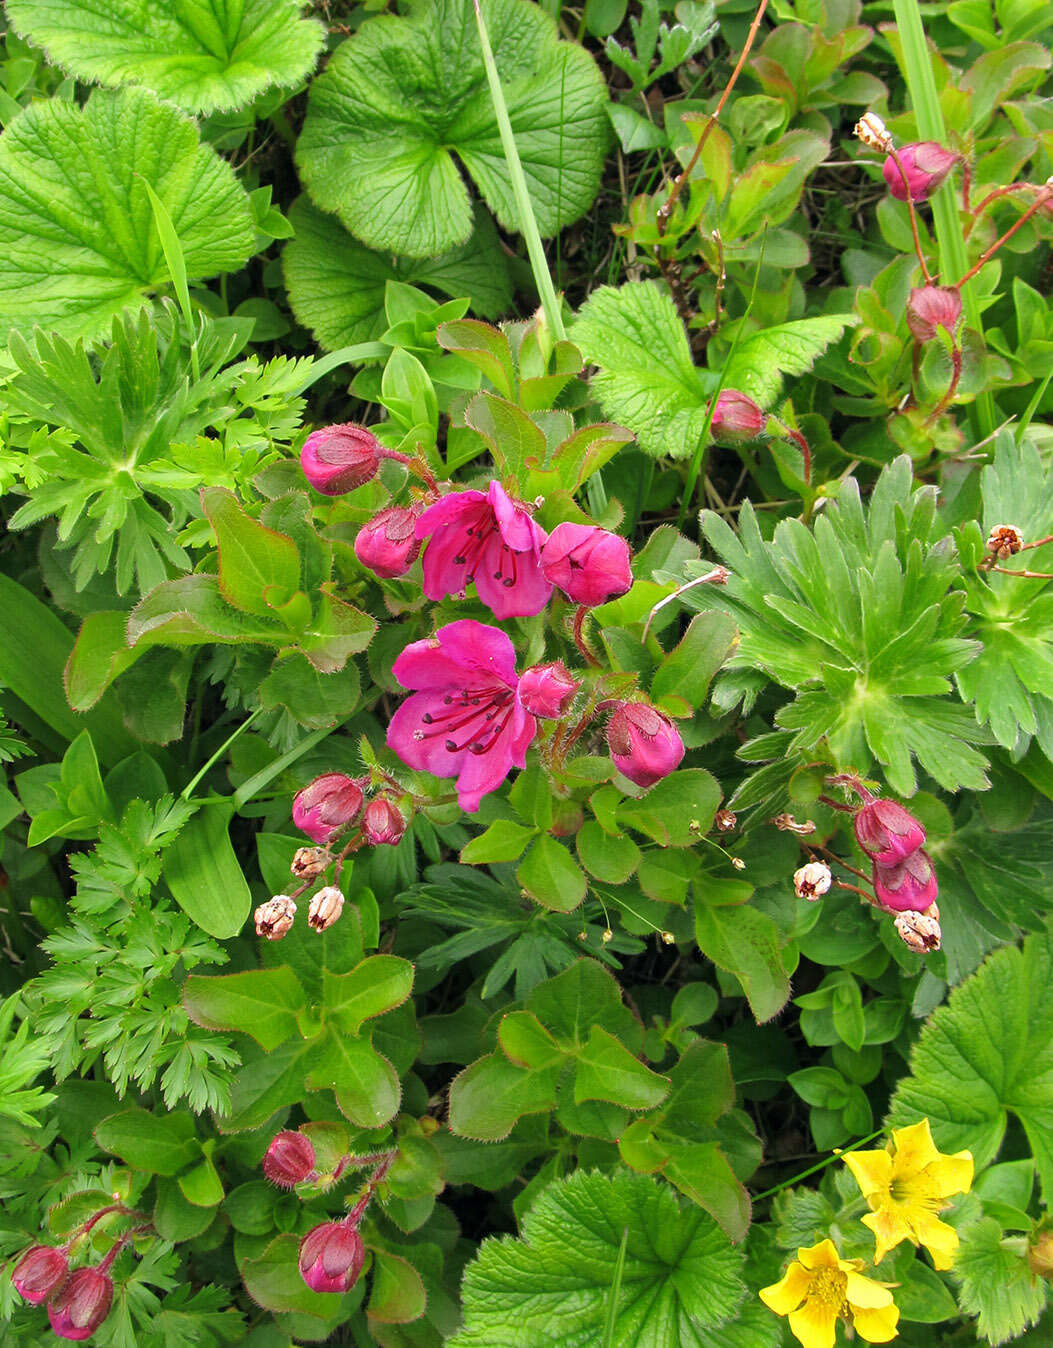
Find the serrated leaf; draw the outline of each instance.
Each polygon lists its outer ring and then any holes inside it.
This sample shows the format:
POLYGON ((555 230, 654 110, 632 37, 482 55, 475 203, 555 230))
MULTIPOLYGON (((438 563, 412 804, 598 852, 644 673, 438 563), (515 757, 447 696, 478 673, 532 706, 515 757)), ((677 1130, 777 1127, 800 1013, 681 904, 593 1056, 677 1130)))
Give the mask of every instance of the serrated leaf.
POLYGON ((997 1345, 1019 1337, 1025 1330, 1038 1321, 1047 1304, 1047 1287, 1045 1281, 1034 1276, 1021 1254, 1003 1244, 1003 1234, 998 1222, 987 1216, 970 1226, 963 1235, 955 1260, 953 1275, 960 1285, 960 1305, 965 1314, 977 1317, 976 1332, 990 1344, 997 1345))
POLYGON ((779 396, 783 379, 807 373, 829 345, 840 338, 845 329, 856 325, 861 320, 854 314, 834 314, 796 320, 765 329, 741 340, 723 370, 725 387, 738 389, 768 407, 779 396))
POLYGON ((209 146, 201 144, 193 120, 143 90, 125 89, 117 93, 96 91, 83 107, 61 98, 33 102, 0 135, 0 328, 27 331, 37 324, 70 337, 95 338, 124 307, 140 303, 171 280, 145 184, 150 184, 165 207, 178 236, 188 278, 201 279, 240 268, 256 249, 248 197, 228 164, 209 146))

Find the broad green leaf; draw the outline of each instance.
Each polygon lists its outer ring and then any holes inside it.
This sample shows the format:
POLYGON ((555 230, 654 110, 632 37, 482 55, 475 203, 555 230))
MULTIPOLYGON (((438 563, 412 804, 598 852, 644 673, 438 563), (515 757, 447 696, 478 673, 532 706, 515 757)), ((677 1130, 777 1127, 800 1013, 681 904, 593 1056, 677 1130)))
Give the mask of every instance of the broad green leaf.
POLYGON ((508 1136, 516 1122, 525 1115, 547 1112, 555 1107, 559 1063, 543 1070, 533 1071, 516 1066, 499 1051, 477 1061, 458 1075, 450 1086, 449 1107, 450 1128, 454 1134, 479 1141, 498 1141, 508 1136))
POLYGON ((115 87, 139 84, 194 114, 243 107, 274 84, 293 86, 305 79, 312 70, 326 34, 319 20, 300 18, 300 0, 196 0, 192 5, 176 0, 109 0, 101 6, 91 0, 11 0, 7 14, 12 27, 36 46, 44 48, 53 64, 63 67, 79 81, 115 87))
POLYGON ((563 1058, 563 1051, 552 1036, 530 1011, 511 1011, 503 1016, 498 1028, 498 1041, 502 1050, 515 1065, 533 1070, 544 1069, 563 1058))
POLYGON ((583 957, 561 973, 535 986, 528 999, 528 1008, 565 1048, 577 1051, 585 1046, 594 1027, 598 1026, 615 1036, 633 1053, 639 1052, 642 1044, 642 1031, 638 1020, 623 1002, 620 988, 612 973, 595 960, 583 957))
POLYGON ((62 98, 33 102, 0 135, 0 328, 27 331, 37 324, 70 337, 95 338, 108 328, 111 318, 127 306, 140 304, 170 280, 145 183, 149 183, 167 210, 179 239, 188 277, 193 281, 240 268, 256 249, 248 198, 229 165, 210 147, 200 143, 195 122, 174 107, 139 89, 94 93, 83 107, 62 98))
POLYGON ((365 650, 372 640, 377 628, 376 620, 358 608, 334 595, 323 593, 308 630, 298 637, 298 642, 310 663, 323 674, 335 672, 343 668, 350 657, 365 650))
POLYGON ((669 1093, 669 1079, 652 1071, 630 1053, 620 1041, 599 1026, 593 1026, 587 1043, 579 1052, 575 1079, 574 1098, 576 1103, 592 1100, 608 1101, 632 1110, 651 1109, 661 1103, 669 1093))
POLYGON ((768 915, 746 904, 733 906, 710 906, 700 895, 695 902, 696 938, 700 950, 721 968, 735 974, 742 984, 755 1019, 760 1023, 769 1020, 781 1010, 790 995, 789 981, 781 960, 778 928, 768 915))
POLYGON ((396 1114, 401 1096, 401 1088, 398 1076, 391 1064, 364 1039, 354 1038, 334 1027, 326 1034, 312 1060, 311 1068, 305 1079, 305 1085, 312 1090, 333 1089, 339 1107, 348 1119, 359 1127, 372 1129, 382 1127, 396 1114))
POLYGON ((451 1348, 521 1348, 524 1344, 581 1348, 671 1348, 711 1348, 711 1332, 734 1314, 746 1291, 741 1276, 743 1258, 705 1212, 679 1204, 672 1190, 661 1181, 624 1172, 606 1175, 581 1171, 544 1189, 522 1223, 522 1239, 503 1238, 487 1242, 464 1275, 464 1329, 450 1341, 451 1348), (625 1254, 616 1292, 611 1286, 624 1232, 625 1254), (608 1302, 615 1295, 615 1311, 608 1322, 608 1302))
POLYGON ((718 1142, 687 1142, 677 1139, 662 1138, 669 1155, 660 1173, 694 1203, 709 1213, 731 1239, 738 1241, 744 1237, 750 1225, 751 1204, 749 1195, 736 1177, 718 1142))
POLYGON ((427 1302, 425 1287, 418 1271, 405 1259, 384 1250, 374 1249, 369 1299, 365 1310, 370 1320, 386 1324, 408 1323, 418 1319, 424 1314, 427 1302))
POLYGON ((305 993, 294 973, 286 966, 274 969, 254 970, 229 975, 211 976, 190 975, 183 986, 183 1004, 192 1021, 206 1028, 236 1030, 250 1035, 266 1050, 272 1050, 296 1033, 298 1014, 306 1004, 305 993))
POLYGON ((807 373, 829 345, 838 340, 846 328, 854 326, 861 320, 854 314, 834 314, 796 320, 770 327, 742 339, 724 368, 725 387, 738 389, 767 407, 779 396, 783 379, 807 373))
POLYGON ((516 878, 529 895, 545 907, 560 912, 570 912, 579 906, 585 897, 586 889, 585 877, 567 848, 549 834, 541 834, 532 845, 525 858, 516 871, 516 878))
POLYGON ((525 475, 528 463, 542 464, 545 457, 545 436, 535 422, 517 405, 485 389, 475 396, 465 410, 465 419, 468 425, 480 433, 487 444, 502 476, 521 481, 525 475))
POLYGON ((121 611, 100 611, 89 614, 83 623, 64 670, 64 681, 67 698, 74 711, 85 712, 95 706, 109 685, 144 653, 146 648, 129 648, 126 639, 128 613, 121 611))
MULTIPOLYGON (((466 170, 505 229, 518 229, 517 212, 486 79, 473 7, 469 0, 417 0, 406 17, 390 14, 367 19, 334 53, 324 73, 312 83, 307 118, 297 146, 297 164, 316 204, 338 215, 351 232, 370 247, 417 257, 435 256, 466 242, 472 230, 471 203, 460 170, 466 170)), ((602 77, 591 58, 581 47, 557 40, 555 25, 543 10, 522 0, 483 0, 484 13, 533 207, 542 235, 552 235, 587 210, 596 193, 609 134, 602 77)))
POLYGON ((339 1297, 332 1294, 315 1292, 306 1285, 299 1270, 298 1259, 300 1236, 287 1233, 277 1236, 257 1257, 242 1259, 239 1267, 247 1292, 258 1305, 273 1312, 294 1312, 324 1321, 346 1319, 361 1300, 366 1279, 361 1279, 352 1291, 339 1297))
POLYGON ((228 939, 238 934, 248 917, 251 906, 249 887, 234 852, 229 833, 229 825, 233 812, 233 804, 211 804, 202 809, 183 828, 164 856, 164 878, 183 911, 201 928, 218 939, 228 939))
POLYGON ((318 210, 305 195, 295 202, 288 215, 296 233, 282 252, 282 265, 291 308, 299 321, 312 330, 319 345, 328 350, 377 339, 389 326, 385 313, 385 289, 390 280, 428 287, 450 297, 469 297, 473 312, 494 319, 507 310, 513 294, 506 255, 501 251, 492 219, 478 203, 473 210, 474 230, 468 241, 436 257, 408 258, 372 250, 352 236, 335 216, 318 210))
POLYGON ((219 1175, 211 1161, 206 1157, 191 1169, 178 1177, 178 1185, 183 1196, 192 1206, 213 1209, 223 1200, 224 1190, 219 1175))
POLYGON ((703 706, 711 679, 737 643, 738 635, 734 622, 727 614, 712 613, 695 617, 679 643, 664 659, 656 672, 651 685, 651 696, 656 700, 672 695, 683 697, 694 710, 703 706))
POLYGON ((133 1169, 143 1170, 166 1176, 174 1175, 192 1162, 201 1153, 193 1121, 189 1114, 179 1111, 161 1115, 139 1108, 132 1108, 110 1116, 97 1125, 94 1135, 100 1147, 118 1156, 133 1169))
POLYGON ((312 1046, 297 1036, 289 1038, 276 1049, 255 1059, 247 1060, 232 1083, 230 1108, 218 1121, 223 1132, 235 1132, 259 1128, 279 1110, 286 1109, 303 1098, 304 1082, 312 1046))
POLYGON ((194 1206, 184 1197, 179 1183, 169 1179, 159 1178, 157 1182, 157 1196, 152 1215, 155 1227, 162 1238, 173 1243, 192 1240, 201 1235, 214 1219, 215 1210, 194 1206))
POLYGON ((587 819, 577 834, 576 843, 579 858, 588 872, 605 883, 622 884, 636 871, 641 862, 641 850, 628 835, 607 835, 595 819, 587 819))
POLYGON ((269 618, 299 588, 300 574, 299 554, 292 539, 260 524, 243 511, 232 492, 224 488, 206 486, 201 493, 202 509, 214 529, 219 550, 219 588, 225 599, 241 611, 269 618))
POLYGON ((987 1216, 968 1227, 962 1235, 952 1274, 960 1286, 959 1301, 965 1315, 976 1316, 976 1333, 990 1344, 997 1345, 1019 1337, 1028 1328, 1037 1323, 1047 1305, 1048 1291, 1046 1282, 1033 1274, 1021 1253, 1003 1242, 1003 1232, 998 1222, 987 1216))
POLYGON ((218 577, 207 574, 195 574, 162 583, 135 606, 127 620, 127 640, 129 645, 195 646, 215 643, 230 644, 252 643, 283 644, 289 640, 289 633, 276 619, 246 614, 227 603, 220 590, 218 577))
POLYGON ((709 831, 721 798, 719 785, 710 773, 703 769, 691 768, 674 772, 650 788, 641 799, 627 799, 618 809, 619 824, 632 827, 663 846, 685 847, 692 846, 709 831))
POLYGON ((326 970, 323 977, 323 1000, 328 1011, 334 1015, 343 1031, 356 1036, 363 1022, 392 1010, 407 1000, 413 987, 413 965, 407 960, 391 955, 375 955, 365 959, 352 970, 344 974, 333 974, 326 970))
POLYGON ((361 680, 356 666, 350 661, 339 671, 323 674, 303 655, 298 653, 276 661, 259 686, 260 705, 268 709, 278 707, 284 708, 299 724, 310 730, 332 728, 349 717, 357 708, 360 700, 361 680))
POLYGON ((483 833, 470 840, 461 850, 460 859, 465 864, 486 864, 515 861, 521 857, 527 845, 537 834, 537 828, 519 824, 510 820, 499 819, 490 824, 483 833))

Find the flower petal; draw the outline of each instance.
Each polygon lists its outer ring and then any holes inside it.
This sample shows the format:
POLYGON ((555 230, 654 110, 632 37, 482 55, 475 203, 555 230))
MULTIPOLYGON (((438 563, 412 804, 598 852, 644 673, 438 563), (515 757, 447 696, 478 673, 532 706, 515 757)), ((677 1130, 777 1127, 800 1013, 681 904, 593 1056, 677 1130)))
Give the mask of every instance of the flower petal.
POLYGON ((852 1320, 856 1332, 865 1340, 872 1343, 888 1342, 897 1336, 897 1324, 900 1317, 900 1311, 894 1304, 880 1309, 862 1309, 857 1311, 853 1308, 852 1320))
POLYGON ((921 1212, 914 1219, 913 1224, 917 1239, 930 1253, 934 1266, 937 1270, 944 1271, 952 1268, 959 1245, 959 1236, 951 1226, 941 1221, 931 1213, 921 1212))
POLYGON ((906 1239, 916 1242, 909 1222, 899 1209, 891 1205, 883 1205, 876 1211, 865 1215, 861 1218, 862 1222, 874 1232, 876 1240, 875 1264, 879 1263, 890 1250, 906 1239))
POLYGON ((892 1181, 893 1171, 892 1157, 886 1149, 878 1150, 856 1151, 845 1154, 843 1160, 855 1179, 863 1195, 868 1198, 875 1194, 887 1194, 892 1181))
POLYGON ((499 534, 494 534, 484 550, 475 574, 475 585, 480 598, 499 619, 520 616, 532 616, 542 611, 548 602, 553 588, 542 572, 538 559, 532 550, 522 551, 504 550, 499 534))
POLYGON ((389 746, 407 766, 445 778, 456 776, 468 751, 464 749, 451 753, 445 749, 445 735, 432 733, 423 718, 425 714, 436 716, 445 710, 441 692, 435 690, 413 693, 397 708, 388 726, 386 741, 389 746), (416 738, 419 731, 423 737, 416 738))
POLYGON ((809 1299, 802 1308, 790 1314, 788 1320, 790 1330, 806 1348, 833 1348, 836 1335, 837 1312, 833 1306, 817 1299, 809 1299))
POLYGON ((877 1309, 891 1305, 894 1297, 888 1287, 856 1272, 848 1272, 846 1294, 848 1301, 853 1307, 858 1306, 865 1309, 877 1309))
POLYGON ((969 1191, 973 1183, 974 1164, 971 1152, 964 1151, 956 1154, 944 1156, 929 1165, 926 1173, 941 1199, 969 1191))
POLYGON ((789 1266, 782 1279, 777 1283, 760 1290, 759 1297, 772 1311, 781 1316, 787 1315, 798 1307, 804 1299, 811 1281, 811 1276, 801 1263, 794 1261, 789 1266))
POLYGON ((838 1251, 832 1240, 828 1238, 812 1247, 798 1249, 797 1258, 806 1269, 813 1270, 830 1267, 839 1268, 841 1263, 838 1251))
POLYGON ((498 481, 492 480, 488 490, 488 500, 496 518, 502 539, 509 547, 521 552, 531 551, 537 559, 548 534, 536 523, 524 507, 510 498, 498 481))
POLYGON ((932 1138, 929 1121, 926 1117, 917 1124, 892 1130, 892 1139, 895 1149, 893 1164, 893 1170, 895 1178, 912 1176, 941 1158, 932 1138))
POLYGON ((448 494, 422 512, 415 522, 415 533, 417 538, 424 539, 441 527, 459 523, 464 515, 476 507, 487 502, 487 495, 473 489, 448 494))

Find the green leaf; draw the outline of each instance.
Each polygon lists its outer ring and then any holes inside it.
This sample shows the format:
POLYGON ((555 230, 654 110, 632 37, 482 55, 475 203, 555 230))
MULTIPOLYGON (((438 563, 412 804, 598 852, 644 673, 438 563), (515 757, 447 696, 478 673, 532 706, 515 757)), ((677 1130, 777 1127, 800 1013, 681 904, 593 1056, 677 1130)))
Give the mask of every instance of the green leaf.
POLYGON ((522 1240, 506 1238, 486 1242, 464 1276, 464 1329, 450 1341, 450 1348, 522 1348, 522 1344, 591 1348, 602 1343, 614 1269, 624 1234, 626 1251, 606 1348, 710 1348, 710 1332, 732 1316, 745 1293, 741 1275, 743 1259, 711 1219, 696 1207, 681 1208, 669 1186, 648 1177, 618 1172, 610 1176, 581 1171, 544 1189, 522 1223, 522 1240))
POLYGON ((846 328, 854 326, 861 320, 854 314, 833 314, 792 321, 767 328, 741 340, 725 366, 724 377, 725 387, 738 389, 763 405, 769 405, 779 396, 783 379, 807 373, 830 344, 838 340, 846 328))
POLYGON ((989 1344, 996 1345, 1017 1338, 1030 1326, 1037 1323, 1046 1306, 1048 1293, 1045 1281, 1033 1275, 1025 1258, 1004 1242, 1000 1225, 993 1218, 985 1217, 968 1227, 963 1234, 955 1260, 953 1275, 960 1285, 960 1305, 965 1314, 977 1317, 976 1330, 989 1344))
POLYGON ((200 140, 193 120, 142 90, 126 89, 118 93, 95 92, 84 106, 62 98, 34 102, 8 126, 0 140, 0 331, 13 327, 25 332, 37 324, 72 337, 96 338, 125 306, 140 304, 170 280, 145 183, 149 183, 169 213, 179 239, 189 279, 201 279, 240 268, 256 249, 248 198, 229 165, 200 140))
POLYGON ((748 905, 712 906, 697 896, 695 907, 696 939, 700 949, 721 968, 735 974, 742 984, 757 1023, 769 1020, 781 1010, 790 995, 789 981, 781 960, 778 928, 769 916, 748 905))
POLYGON ((366 1307, 366 1312, 371 1321, 398 1324, 411 1322, 423 1316, 427 1302, 425 1287, 418 1271, 406 1260, 385 1250, 374 1249, 370 1295, 366 1307))
POLYGON ((206 1157, 190 1170, 178 1176, 178 1185, 184 1198, 194 1207, 213 1209, 224 1199, 224 1189, 219 1176, 211 1160, 206 1157))
POLYGON ((293 1234, 278 1235, 257 1257, 241 1259, 239 1267, 247 1292, 259 1306, 276 1313, 293 1312, 326 1321, 334 1319, 345 1320, 361 1299, 363 1279, 350 1293, 338 1297, 332 1294, 315 1292, 306 1285, 299 1270, 298 1261, 300 1237, 293 1234))
POLYGON ((214 1210, 193 1205, 184 1197, 179 1183, 162 1177, 157 1183, 157 1197, 153 1212, 154 1225, 162 1239, 176 1243, 195 1239, 210 1225, 215 1216, 214 1210))
POLYGON ((583 824, 577 835, 576 843, 579 857, 587 872, 606 883, 619 884, 626 882, 641 863, 641 850, 628 835, 607 835, 595 819, 588 819, 583 824))
POLYGON ((669 1080, 652 1071, 630 1053, 620 1041, 600 1027, 593 1025, 587 1044, 579 1052, 575 1079, 574 1098, 576 1103, 592 1100, 608 1101, 632 1110, 651 1109, 661 1103, 669 1093, 669 1080))
POLYGON ((639 800, 626 800, 618 809, 618 822, 636 829, 663 846, 685 847, 692 846, 709 831, 721 798, 719 785, 710 773, 703 769, 685 769, 673 773, 656 784, 639 800))
POLYGON ((333 595, 324 592, 309 629, 298 637, 298 643, 311 663, 322 673, 331 673, 342 669, 350 657, 363 651, 368 647, 377 629, 377 621, 356 607, 333 595))
POLYGON ((229 834, 229 824, 233 814, 233 802, 225 804, 213 803, 199 811, 183 828, 165 854, 164 878, 183 911, 206 932, 219 939, 228 939, 238 934, 248 917, 251 907, 249 887, 235 855, 229 834))
POLYGON ((216 643, 237 644, 261 642, 276 645, 288 643, 289 633, 275 618, 247 615, 226 602, 220 590, 218 577, 207 574, 194 574, 160 584, 137 604, 127 619, 127 641, 130 646, 192 646, 216 643))
POLYGON ((537 834, 538 829, 499 818, 490 824, 483 833, 470 840, 461 850, 460 859, 465 864, 485 864, 507 862, 518 860, 528 844, 537 834))
POLYGON ((205 487, 201 493, 202 509, 215 531, 219 552, 219 588, 225 599, 241 611, 268 618, 298 590, 300 578, 300 563, 298 551, 292 539, 260 524, 243 511, 231 491, 219 487, 205 487))
POLYGON ((567 848, 548 834, 542 834, 536 840, 516 872, 516 878, 529 895, 547 908, 564 913, 572 911, 580 905, 586 894, 586 882, 583 874, 567 848))
POLYGON ((749 1195, 736 1177, 718 1142, 691 1142, 662 1138, 669 1157, 662 1167, 662 1175, 694 1203, 711 1215, 729 1238, 739 1241, 745 1236, 750 1224, 751 1204, 749 1195))
POLYGON ((326 33, 318 20, 300 18, 300 0, 244 0, 232 6, 223 0, 199 0, 191 6, 175 0, 111 0, 102 8, 88 0, 13 0, 8 8, 9 23, 25 38, 48 53, 49 60, 82 81, 116 87, 137 83, 194 114, 243 107, 274 84, 293 86, 305 79, 313 68, 326 33))
POLYGON ((561 1044, 574 1051, 583 1049, 595 1025, 614 1035, 634 1053, 641 1049, 642 1035, 639 1021, 623 1003, 620 988, 612 973, 595 960, 583 957, 561 973, 537 985, 528 997, 528 1007, 561 1044))
POLYGON ((684 698, 694 710, 703 705, 712 678, 737 643, 738 635, 734 621, 726 614, 712 613, 695 617, 679 643, 664 659, 655 674, 651 687, 651 697, 657 700, 673 695, 684 698))
POLYGON ((498 1030, 498 1042, 503 1052, 517 1066, 533 1070, 544 1069, 563 1059, 564 1051, 531 1011, 511 1011, 502 1017, 498 1030))
POLYGON ((326 970, 323 977, 323 1000, 328 1011, 333 1014, 344 1032, 357 1036, 363 1022, 392 1010, 406 1001, 412 991, 414 971, 410 961, 391 955, 375 955, 367 958, 346 974, 333 974, 326 970))
POLYGON ((348 1119, 359 1127, 372 1129, 381 1127, 392 1119, 397 1112, 401 1094, 399 1078, 392 1065, 365 1040, 353 1038, 333 1028, 326 1034, 315 1056, 304 1084, 311 1090, 333 1089, 339 1107, 348 1119))
POLYGON ((361 681, 356 665, 348 660, 342 670, 323 674, 303 654, 294 654, 276 661, 258 687, 260 705, 265 708, 284 708, 300 725, 312 730, 334 727, 348 718, 356 709, 360 701, 361 681))
POLYGON ((969 1148, 980 1171, 994 1159, 1002 1143, 1010 1110, 1019 1118, 1032 1150, 1045 1199, 1053 1195, 1053 1006, 1047 993, 1053 977, 1053 935, 1029 936, 1021 949, 1010 947, 998 950, 931 1015, 911 1053, 911 1074, 901 1080, 892 1099, 889 1120, 894 1127, 929 1118, 937 1146, 946 1153, 969 1148))
POLYGON ((271 1051, 297 1032, 297 1015, 306 1005, 306 995, 294 973, 286 965, 275 969, 255 970, 220 976, 189 975, 183 987, 183 1005, 192 1020, 205 1028, 235 1030, 251 1035, 265 1050, 271 1051))
POLYGON ((479 1141, 498 1141, 508 1136, 517 1121, 525 1115, 547 1112, 555 1107, 559 1064, 543 1070, 533 1071, 516 1066, 499 1051, 477 1061, 459 1074, 450 1086, 449 1107, 450 1129, 454 1134, 479 1141))
MULTIPOLYGON (((349 230, 370 247, 417 257, 435 256, 467 241, 473 227, 470 200, 460 169, 466 170, 505 229, 517 229, 516 207, 487 84, 473 7, 469 0, 433 0, 414 5, 406 18, 392 14, 368 19, 335 51, 324 73, 312 83, 307 118, 297 148, 297 164, 316 204, 338 215, 349 230)), ((555 25, 545 12, 521 0, 484 0, 483 9, 540 232, 549 236, 579 217, 595 198, 608 137, 603 80, 584 49, 557 39, 555 25)))
POLYGON ((132 1108, 110 1116, 100 1122, 94 1130, 95 1139, 102 1149, 114 1153, 134 1169, 142 1170, 165 1176, 173 1176, 201 1155, 192 1118, 184 1112, 174 1112, 158 1116, 144 1109, 132 1108))

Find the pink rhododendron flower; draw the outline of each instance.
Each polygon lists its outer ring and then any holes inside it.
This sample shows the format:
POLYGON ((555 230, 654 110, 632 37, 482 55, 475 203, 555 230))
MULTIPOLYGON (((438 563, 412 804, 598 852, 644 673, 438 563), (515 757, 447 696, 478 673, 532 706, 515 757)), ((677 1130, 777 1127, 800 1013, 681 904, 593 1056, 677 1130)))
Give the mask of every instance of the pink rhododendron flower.
POLYGON ((913 852, 898 864, 887 866, 875 862, 873 869, 873 883, 879 906, 889 912, 926 912, 938 898, 938 885, 931 860, 925 851, 920 849, 913 852))
POLYGON ((912 201, 924 201, 940 186, 960 157, 936 142, 928 141, 909 144, 899 150, 898 156, 906 176, 906 183, 893 157, 889 154, 883 165, 883 175, 891 195, 901 201, 907 200, 908 190, 912 201))
POLYGON ((49 1303, 47 1309, 52 1330, 60 1337, 75 1341, 85 1341, 96 1331, 108 1315, 112 1305, 114 1290, 112 1279, 101 1267, 83 1267, 74 1271, 49 1303))
POLYGON ((540 555, 548 534, 535 523, 525 506, 509 497, 498 481, 492 481, 486 493, 469 489, 447 495, 423 512, 416 524, 416 537, 429 539, 423 556, 424 594, 434 602, 448 595, 464 596, 467 586, 474 581, 480 599, 499 619, 537 614, 546 606, 553 587, 541 570, 540 555))
POLYGON ((622 702, 615 709, 607 726, 607 741, 611 758, 620 772, 631 781, 642 787, 649 787, 675 770, 683 758, 685 750, 681 737, 669 718, 648 703, 640 702, 622 702))
POLYGON ((627 593, 633 583, 630 549, 626 540, 615 534, 595 526, 564 522, 556 527, 542 548, 541 563, 545 577, 576 603, 594 607, 627 593))
POLYGON ((519 682, 519 699, 522 706, 534 716, 550 719, 555 719, 563 715, 581 685, 580 681, 574 679, 561 661, 557 661, 532 667, 523 672, 519 682))
POLYGON ((926 834, 920 823, 902 806, 891 800, 871 798, 855 814, 853 824, 857 840, 861 848, 876 862, 884 866, 895 866, 924 845, 926 834))
POLYGON ((354 821, 363 806, 363 793, 356 783, 344 774, 330 772, 315 779, 295 796, 292 809, 292 816, 295 826, 312 838, 316 843, 325 844, 344 826, 354 821))
POLYGON ((414 530, 420 511, 409 507, 391 506, 383 510, 364 525, 356 536, 354 548, 358 560, 380 578, 393 578, 405 574, 420 553, 421 543, 414 530))
POLYGON ((359 1231, 345 1222, 326 1222, 315 1227, 302 1238, 299 1251, 299 1268, 305 1283, 316 1292, 343 1293, 355 1285, 364 1265, 366 1252, 359 1231))
POLYGON ((380 461, 380 444, 375 435, 365 427, 353 422, 323 428, 309 434, 301 450, 301 466, 311 486, 321 493, 330 496, 342 495, 362 485, 376 475, 380 461))
POLYGON ((513 766, 524 767, 526 751, 536 733, 536 721, 520 703, 513 645, 508 636, 492 626, 466 619, 443 626, 433 638, 412 643, 395 660, 392 673, 405 688, 417 690, 398 707, 388 728, 387 743, 408 766, 444 778, 456 778, 459 803, 467 812, 477 811, 481 798, 498 787, 513 766))

